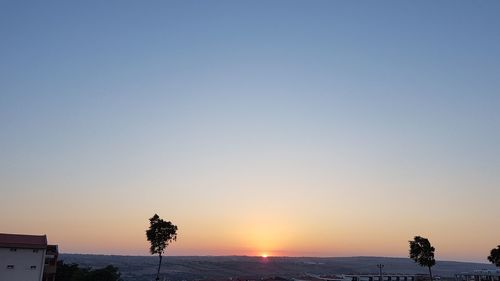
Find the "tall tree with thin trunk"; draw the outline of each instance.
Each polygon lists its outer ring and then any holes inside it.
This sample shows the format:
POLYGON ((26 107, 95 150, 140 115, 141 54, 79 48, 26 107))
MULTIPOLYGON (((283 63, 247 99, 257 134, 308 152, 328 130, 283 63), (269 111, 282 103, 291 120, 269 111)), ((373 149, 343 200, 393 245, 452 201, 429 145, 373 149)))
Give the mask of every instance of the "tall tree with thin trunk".
POLYGON ((433 266, 437 263, 434 258, 434 254, 435 248, 431 244, 428 239, 420 236, 415 236, 413 241, 409 241, 410 247, 409 254, 410 258, 418 264, 423 267, 428 267, 429 271, 430 279, 432 281, 433 279, 431 268, 433 266))
POLYGON ((150 250, 151 255, 159 254, 159 263, 157 271, 156 281, 160 279, 159 277, 162 260, 162 256, 166 249, 169 244, 177 239, 177 226, 168 221, 163 220, 156 214, 149 219, 150 223, 150 227, 146 232, 147 240, 151 243, 150 250))
POLYGON ((498 245, 497 248, 493 248, 490 253, 490 256, 487 257, 489 261, 495 265, 496 267, 500 267, 500 245, 498 245))

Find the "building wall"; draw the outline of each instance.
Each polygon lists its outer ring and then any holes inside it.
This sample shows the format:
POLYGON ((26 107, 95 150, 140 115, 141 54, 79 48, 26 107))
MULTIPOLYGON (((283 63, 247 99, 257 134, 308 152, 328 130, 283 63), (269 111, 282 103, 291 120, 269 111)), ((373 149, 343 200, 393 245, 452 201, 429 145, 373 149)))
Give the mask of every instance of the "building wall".
POLYGON ((32 249, 27 249, 17 248, 15 252, 8 248, 0 248, 0 281, 40 281, 42 277, 45 255, 45 249, 40 249, 36 252, 32 249), (13 269, 8 268, 9 265, 14 265, 13 269), (37 268, 32 268, 33 266, 37 268))

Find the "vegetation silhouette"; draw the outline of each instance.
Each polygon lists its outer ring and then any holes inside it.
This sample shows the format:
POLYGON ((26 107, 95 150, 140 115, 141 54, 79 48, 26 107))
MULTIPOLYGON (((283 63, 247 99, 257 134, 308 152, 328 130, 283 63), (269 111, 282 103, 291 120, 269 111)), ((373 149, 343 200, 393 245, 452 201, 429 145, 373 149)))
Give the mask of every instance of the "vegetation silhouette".
POLYGON ((436 263, 434 256, 435 247, 434 249, 428 239, 420 236, 415 236, 413 240, 409 241, 410 247, 409 254, 410 258, 418 264, 423 267, 428 267, 429 270, 430 280, 433 281, 432 270, 431 272, 431 267, 435 265, 436 263))
POLYGON ((150 227, 146 232, 147 240, 151 243, 150 250, 151 255, 159 254, 159 261, 156 278, 155 280, 160 280, 159 276, 162 260, 162 256, 164 252, 167 247, 172 241, 176 241, 177 237, 177 226, 168 221, 163 220, 157 214, 153 214, 155 215, 149 219, 150 223, 150 227))
POLYGON ((121 281, 121 275, 117 267, 109 265, 104 268, 98 269, 84 268, 80 268, 78 264, 74 263, 70 264, 66 264, 62 261, 58 261, 55 280, 58 281, 121 281))
POLYGON ((495 248, 494 248, 490 251, 490 255, 487 258, 489 261, 497 267, 500 267, 500 245, 499 245, 495 248))

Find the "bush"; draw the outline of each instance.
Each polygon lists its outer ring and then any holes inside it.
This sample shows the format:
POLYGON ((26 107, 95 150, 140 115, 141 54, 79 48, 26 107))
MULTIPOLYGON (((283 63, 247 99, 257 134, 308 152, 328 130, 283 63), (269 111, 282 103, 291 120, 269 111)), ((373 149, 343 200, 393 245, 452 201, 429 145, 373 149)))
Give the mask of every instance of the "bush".
POLYGON ((66 264, 62 261, 59 261, 57 265, 56 277, 55 281, 121 281, 120 274, 118 268, 111 265, 109 265, 104 268, 98 269, 84 268, 80 268, 78 264, 74 263, 70 264, 66 264))

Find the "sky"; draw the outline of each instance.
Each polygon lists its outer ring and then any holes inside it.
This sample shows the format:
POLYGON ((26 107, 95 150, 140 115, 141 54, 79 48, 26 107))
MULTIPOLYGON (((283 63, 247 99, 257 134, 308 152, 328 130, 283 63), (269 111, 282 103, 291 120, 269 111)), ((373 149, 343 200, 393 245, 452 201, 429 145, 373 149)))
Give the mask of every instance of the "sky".
POLYGON ((178 240, 167 249, 167 255, 380 256, 408 257, 408 241, 415 235, 425 236, 435 245, 437 259, 485 262, 490 250, 500 243, 500 220, 498 213, 500 185, 500 1, 36 1, 0 1, 0 233, 47 234, 50 243, 58 243, 63 253, 149 255, 145 232, 150 217, 155 213, 179 226, 178 240))

